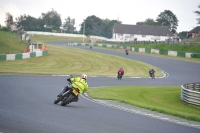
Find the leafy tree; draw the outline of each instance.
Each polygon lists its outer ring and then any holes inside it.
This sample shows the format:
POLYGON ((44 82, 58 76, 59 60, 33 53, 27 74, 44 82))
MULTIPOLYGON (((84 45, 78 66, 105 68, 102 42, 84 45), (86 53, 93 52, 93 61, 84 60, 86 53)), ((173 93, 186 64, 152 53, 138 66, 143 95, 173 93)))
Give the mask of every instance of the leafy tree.
POLYGON ((14 26, 13 28, 14 24, 13 17, 8 11, 6 14, 6 18, 5 22, 7 27, 9 30, 13 30, 14 26))
POLYGON ((137 22, 136 25, 146 25, 145 22, 137 22))
POLYGON ((68 33, 72 33, 76 32, 75 21, 75 19, 72 19, 68 16, 67 20, 66 18, 63 26, 64 29, 67 29, 65 31, 68 33))
POLYGON ((99 33, 100 31, 98 30, 102 30, 98 27, 100 27, 101 24, 102 26, 102 20, 99 18, 93 15, 88 17, 83 21, 83 23, 81 25, 80 33, 84 33, 83 32, 85 29, 85 33, 88 37, 88 35, 99 35, 99 33))
POLYGON ((197 24, 200 24, 200 9, 200 5, 198 5, 199 11, 195 11, 195 12, 199 17, 198 19, 197 17, 197 24))
POLYGON ((103 22, 100 18, 93 15, 93 16, 88 17, 86 20, 86 28, 87 30, 87 26, 91 31, 92 36, 93 35, 100 36, 102 35, 103 27, 103 22))
POLYGON ((26 31, 36 31, 40 30, 39 21, 40 20, 33 17, 28 15, 29 16, 24 15, 24 16, 21 15, 20 17, 16 18, 16 26, 18 30, 22 30, 22 29, 26 31))
POLYGON ((16 18, 16 27, 18 30, 22 30, 24 26, 23 25, 22 21, 26 20, 26 15, 24 14, 25 15, 20 15, 20 16, 16 18))
POLYGON ((45 23, 42 18, 43 17, 39 17, 37 20, 38 26, 38 31, 45 31, 47 29, 44 27, 45 23))
POLYGON ((147 25, 151 25, 154 26, 158 25, 157 22, 154 21, 154 19, 149 18, 145 20, 145 24, 147 25))
POLYGON ((115 23, 122 23, 116 20, 112 20, 106 19, 104 21, 103 19, 104 28, 104 32, 103 36, 108 38, 112 38, 113 31, 113 27, 115 23))
POLYGON ((60 15, 55 11, 52 9, 53 10, 46 12, 48 13, 42 13, 41 20, 43 21, 40 23, 44 23, 44 25, 47 25, 49 29, 47 29, 47 31, 56 30, 60 30, 60 28, 61 24, 62 24, 60 15))
POLYGON ((182 37, 182 39, 187 37, 187 33, 189 32, 186 31, 181 31, 183 32, 179 32, 178 35, 181 39, 182 37))
POLYGON ((92 35, 91 31, 88 27, 85 32, 85 34, 89 39, 90 35, 92 35))
POLYGON ((164 12, 161 12, 158 16, 156 20, 158 24, 158 25, 163 26, 168 26, 170 30, 174 33, 175 33, 178 25, 178 20, 176 16, 177 15, 175 15, 169 10, 164 10, 164 12))
POLYGON ((154 19, 149 18, 147 19, 143 22, 137 22, 136 25, 147 25, 154 26, 158 25, 157 22, 154 21, 154 19))
POLYGON ((106 19, 104 20, 99 18, 94 15, 87 17, 85 21, 81 24, 80 34, 83 33, 84 27, 84 22, 85 24, 85 35, 89 36, 92 35, 99 36, 103 36, 109 38, 113 37, 112 36, 113 27, 114 23, 121 23, 116 20, 112 20, 106 19))

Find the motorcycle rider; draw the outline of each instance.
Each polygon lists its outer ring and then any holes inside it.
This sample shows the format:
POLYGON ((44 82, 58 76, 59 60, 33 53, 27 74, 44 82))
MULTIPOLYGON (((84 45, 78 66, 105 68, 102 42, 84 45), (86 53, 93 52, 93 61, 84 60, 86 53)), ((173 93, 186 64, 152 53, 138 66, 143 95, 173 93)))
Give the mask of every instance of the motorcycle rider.
POLYGON ((118 71, 118 76, 119 76, 120 71, 123 77, 124 74, 124 70, 122 66, 121 66, 118 71))
POLYGON ((92 48, 92 44, 89 45, 90 49, 92 48))
MULTIPOLYGON (((150 67, 149 72, 150 78, 152 73, 153 76, 155 72, 155 71, 152 67, 151 69, 150 67)), ((155 75, 154 78, 155 80, 155 75)), ((152 76, 152 78, 153 78, 153 77, 152 76)))
MULTIPOLYGON (((72 84, 70 85, 65 86, 63 90, 62 91, 58 96, 59 97, 65 93, 65 92, 74 88, 78 88, 79 92, 79 93, 83 94, 82 93, 87 91, 88 89, 88 84, 86 80, 87 80, 87 76, 86 74, 82 74, 82 76, 80 77, 72 78, 68 78, 67 81, 68 81, 72 84)), ((75 98, 74 100, 76 103, 79 99, 77 94, 76 100, 75 98)))

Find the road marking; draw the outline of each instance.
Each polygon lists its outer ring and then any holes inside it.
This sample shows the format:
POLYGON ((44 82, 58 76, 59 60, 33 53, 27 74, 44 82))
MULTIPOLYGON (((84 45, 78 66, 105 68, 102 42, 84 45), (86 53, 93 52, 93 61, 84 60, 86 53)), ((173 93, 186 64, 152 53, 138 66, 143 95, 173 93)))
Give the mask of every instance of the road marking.
POLYGON ((69 75, 51 75, 54 76, 71 76, 69 75))
POLYGON ((109 107, 120 110, 125 111, 127 112, 136 114, 149 117, 152 118, 161 120, 177 124, 186 126, 200 129, 200 124, 199 122, 195 122, 180 118, 168 115, 155 112, 144 109, 140 109, 140 108, 129 105, 125 107, 126 106, 120 105, 122 103, 116 104, 117 103, 113 104, 111 103, 113 102, 108 102, 108 100, 98 100, 92 99, 87 95, 89 94, 85 93, 80 95, 82 96, 82 97, 92 102, 103 105, 104 106, 109 107), (199 124, 196 124, 197 123, 199 124))

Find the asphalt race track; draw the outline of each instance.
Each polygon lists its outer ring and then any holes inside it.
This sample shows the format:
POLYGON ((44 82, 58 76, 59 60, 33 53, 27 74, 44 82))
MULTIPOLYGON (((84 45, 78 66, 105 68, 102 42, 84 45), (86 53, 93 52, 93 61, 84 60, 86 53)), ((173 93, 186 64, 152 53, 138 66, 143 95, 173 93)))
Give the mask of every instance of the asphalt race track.
MULTIPOLYGON (((0 133, 200 133, 200 128, 184 125, 180 123, 175 123, 168 121, 153 118, 113 108, 96 103, 82 96, 79 97, 79 101, 70 104, 65 107, 60 106, 60 104, 55 105, 53 102, 56 96, 66 84, 66 79, 69 77, 57 76, 46 76, 24 75, 1 75, 0 78, 0 123, 0 133)), ((154 80, 147 78, 123 78, 123 80, 119 81, 115 78, 111 77, 88 77, 88 83, 90 87, 105 86, 139 85, 154 86, 180 86, 186 83, 200 82, 200 64, 156 57, 130 53, 127 57, 126 53, 97 48, 90 49, 93 51, 121 56, 128 58, 145 62, 153 65, 161 69, 167 73, 166 77, 161 78, 157 78, 154 80)), ((53 43, 57 45, 63 45, 67 44, 63 42, 61 43, 53 43)), ((89 47, 76 47, 79 48, 90 50, 89 47)))

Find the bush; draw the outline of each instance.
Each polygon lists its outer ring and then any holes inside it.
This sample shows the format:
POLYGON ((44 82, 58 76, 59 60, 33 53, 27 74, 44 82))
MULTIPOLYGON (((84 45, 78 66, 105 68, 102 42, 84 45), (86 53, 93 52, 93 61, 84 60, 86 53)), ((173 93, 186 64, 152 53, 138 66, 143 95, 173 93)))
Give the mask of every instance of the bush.
POLYGON ((10 30, 6 27, 2 27, 2 29, 0 30, 4 31, 8 31, 10 30))

